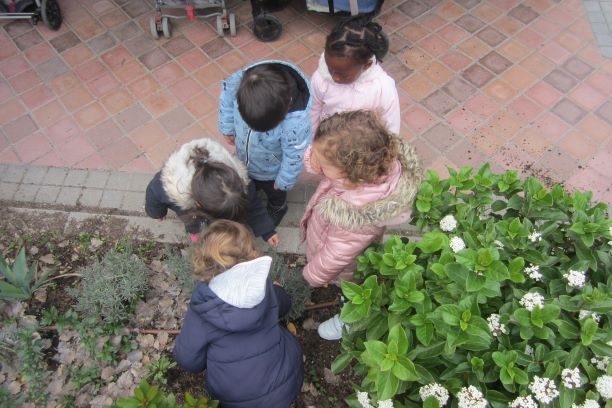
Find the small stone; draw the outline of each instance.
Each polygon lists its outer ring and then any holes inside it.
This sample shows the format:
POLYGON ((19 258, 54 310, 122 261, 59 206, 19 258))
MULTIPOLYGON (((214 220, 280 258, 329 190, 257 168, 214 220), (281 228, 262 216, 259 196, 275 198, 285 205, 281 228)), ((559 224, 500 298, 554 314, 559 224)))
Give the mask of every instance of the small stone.
POLYGON ((121 343, 122 339, 123 336, 119 335, 115 336, 114 335, 111 339, 111 343, 114 347, 118 347, 121 343))
POLYGON ((131 362, 137 362, 141 360, 143 356, 143 354, 141 351, 137 350, 131 352, 127 355, 127 359, 131 362))
POLYGON ((332 373, 332 371, 328 368, 324 368, 324 378, 327 383, 334 385, 338 385, 340 381, 340 376, 338 376, 332 373))
POLYGON ((98 249, 103 243, 103 241, 99 239, 95 238, 92 238, 90 242, 90 246, 89 248, 92 252, 98 249))
POLYGON ((107 407, 111 405, 112 405, 113 401, 110 397, 103 395, 99 395, 90 401, 90 407, 107 407))
POLYGON ((34 293, 34 297, 37 301, 41 303, 45 303, 47 299, 47 287, 45 287, 38 290, 34 293))
POLYGON ((158 335, 158 340, 160 348, 164 348, 167 344, 169 339, 169 335, 167 332, 163 332, 158 335))
POLYGON ((134 384, 134 379, 132 375, 129 371, 125 371, 118 379, 117 382, 117 386, 124 389, 128 389, 132 387, 134 384))
POLYGON ((8 386, 7 388, 10 394, 15 395, 19 393, 21 389, 21 383, 17 381, 12 381, 8 386))
POLYGON ((154 336, 150 334, 145 334, 147 335, 140 335, 137 337, 137 341, 139 344, 141 348, 149 348, 153 347, 155 341, 155 337, 154 336))
POLYGON ((318 325, 317 322, 315 322, 313 318, 308 318, 303 322, 302 326, 304 330, 311 330, 315 329, 318 325))
POLYGON ((48 254, 41 257, 40 256, 39 261, 46 264, 51 265, 55 263, 55 262, 54 258, 52 254, 48 254))
POLYGON ((34 255, 38 254, 39 250, 39 248, 35 246, 31 246, 28 251, 30 255, 34 255))
POLYGON ((109 381, 113 376, 115 371, 112 367, 108 366, 109 367, 106 367, 101 371, 100 378, 105 381, 109 381))
POLYGON ((125 359, 118 364, 115 370, 117 373, 126 371, 126 370, 130 368, 131 364, 131 362, 125 359))
POLYGON ((60 242, 56 245, 60 248, 63 248, 67 246, 69 243, 69 241, 67 240, 65 240, 60 242))

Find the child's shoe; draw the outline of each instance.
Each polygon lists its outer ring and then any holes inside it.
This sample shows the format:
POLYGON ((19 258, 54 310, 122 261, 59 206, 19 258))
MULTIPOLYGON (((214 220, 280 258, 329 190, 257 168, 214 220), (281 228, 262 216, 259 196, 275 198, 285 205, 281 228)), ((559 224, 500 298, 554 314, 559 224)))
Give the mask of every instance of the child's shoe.
POLYGON ((340 340, 342 337, 342 328, 345 327, 348 331, 349 326, 341 321, 339 315, 337 314, 331 318, 320 324, 317 330, 320 337, 326 340, 340 340))
POLYGON ((193 233, 191 233, 190 236, 191 242, 194 243, 198 243, 199 239, 199 234, 193 233))
POLYGON ((279 207, 273 206, 268 205, 267 209, 268 213, 276 226, 278 226, 286 214, 288 210, 288 206, 287 203, 286 203, 279 207))

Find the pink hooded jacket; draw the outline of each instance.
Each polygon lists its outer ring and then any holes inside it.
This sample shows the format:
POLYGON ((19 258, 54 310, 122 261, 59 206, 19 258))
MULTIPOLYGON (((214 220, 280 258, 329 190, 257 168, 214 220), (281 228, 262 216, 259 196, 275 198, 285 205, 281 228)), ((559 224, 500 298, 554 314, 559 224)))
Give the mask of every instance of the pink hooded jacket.
POLYGON ((310 115, 313 132, 315 132, 320 122, 335 113, 358 110, 371 110, 379 113, 382 120, 390 131, 399 135, 401 127, 399 98, 394 79, 390 77, 374 59, 372 65, 360 75, 356 81, 350 84, 338 84, 332 79, 322 54, 320 58, 318 67, 311 80, 311 85, 313 92, 313 100, 310 115))
MULTIPOLYGON (((389 174, 376 184, 368 184, 352 189, 347 188, 341 180, 323 179, 308 204, 301 222, 302 239, 307 242, 307 263, 303 270, 303 276, 310 285, 316 287, 345 280, 352 280, 356 265, 355 258, 359 255, 371 244, 381 239, 387 225, 393 225, 407 221, 410 215, 413 200, 416 195, 421 179, 421 172, 419 163, 413 147, 400 141, 400 158, 394 164, 389 174)), ((305 155, 305 166, 308 171, 313 172, 309 162, 311 150, 310 146, 305 155)))

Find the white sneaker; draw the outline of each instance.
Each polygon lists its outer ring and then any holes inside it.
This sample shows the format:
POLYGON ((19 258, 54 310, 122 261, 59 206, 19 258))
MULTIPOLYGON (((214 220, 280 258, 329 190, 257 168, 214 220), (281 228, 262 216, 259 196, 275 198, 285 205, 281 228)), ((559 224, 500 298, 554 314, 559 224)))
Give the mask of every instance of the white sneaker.
POLYGON ((339 315, 337 314, 331 318, 320 324, 317 330, 320 337, 326 340, 340 340, 342 337, 342 328, 345 327, 348 331, 349 326, 341 321, 339 315))

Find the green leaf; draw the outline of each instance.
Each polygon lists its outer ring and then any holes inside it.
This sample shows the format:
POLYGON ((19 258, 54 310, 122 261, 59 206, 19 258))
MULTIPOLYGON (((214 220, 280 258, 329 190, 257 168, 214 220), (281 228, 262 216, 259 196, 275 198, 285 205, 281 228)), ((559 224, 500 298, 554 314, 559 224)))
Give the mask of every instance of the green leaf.
POLYGON ((399 379, 390 371, 380 371, 376 377, 376 383, 377 395, 379 400, 386 400, 390 399, 397 393, 399 385, 399 379))
POLYGON ((380 341, 372 340, 374 341, 369 341, 363 342, 366 350, 364 353, 368 353, 369 357, 370 357, 375 361, 382 361, 385 357, 387 350, 387 345, 380 341))
POLYGON ((512 316, 517 320, 520 325, 521 326, 525 327, 529 327, 531 324, 531 316, 528 310, 523 308, 518 308, 520 309, 516 309, 512 316))
POLYGON ((344 295, 345 296, 350 300, 352 300, 355 296, 360 295, 362 294, 363 290, 360 286, 354 283, 349 281, 343 280, 341 283, 342 291, 344 295))
POLYGON ((477 275, 477 273, 473 272, 467 274, 466 284, 466 288, 468 292, 475 292, 479 291, 484 287, 486 282, 486 277, 477 275))
POLYGON ((583 321, 581 333, 581 342, 583 346, 588 346, 592 343, 593 337, 597 331, 598 326, 594 319, 589 318, 583 321))
POLYGON ((416 331, 416 334, 417 338, 423 345, 428 346, 430 343, 433 337, 434 332, 434 328, 433 324, 429 323, 427 323, 422 326, 417 327, 415 331, 416 331))
POLYGON ((433 396, 431 396, 427 398, 426 399, 423 403, 423 408, 440 408, 440 404, 439 400, 435 397, 433 396))
POLYGON ((374 316, 368 323, 367 327, 366 336, 367 340, 377 340, 383 337, 388 330, 387 317, 384 315, 379 313, 374 316))
POLYGON ((454 305, 443 305, 437 308, 441 313, 442 318, 446 324, 453 326, 459 325, 460 317, 461 312, 458 306, 454 305))
POLYGON ((540 319, 545 323, 547 323, 555 319, 559 316, 560 310, 561 309, 557 306, 552 304, 547 304, 541 309, 540 310, 540 319))
POLYGON ((353 358, 351 354, 347 352, 343 352, 335 358, 331 365, 331 369, 334 374, 337 374, 341 372, 349 365, 353 358))
POLYGON ((576 326, 569 322, 569 321, 561 319, 555 322, 558 328, 559 334, 565 339, 571 340, 572 339, 577 339, 580 335, 580 329, 576 326))
POLYGON ((416 369, 414 365, 410 360, 405 357, 400 355, 394 365, 392 371, 394 375, 398 378, 403 381, 415 381, 419 379, 416 369))
POLYGON ((394 354, 398 354, 402 355, 408 351, 408 345, 409 347, 408 341, 405 330, 401 324, 398 324, 390 329, 388 338, 389 342, 393 341, 397 341, 397 352, 394 354))
POLYGON ((493 360, 498 367, 506 367, 508 363, 507 363, 505 354, 501 352, 495 351, 492 355, 493 360))
POLYGON ((584 349, 582 346, 578 344, 572 348, 569 354, 565 360, 565 367, 574 369, 573 368, 577 367, 584 356, 584 349))
POLYGON ((591 351, 596 355, 601 357, 606 356, 612 356, 612 346, 611 346, 606 343, 602 341, 593 341, 590 346, 591 351))
POLYGON ((526 372, 516 367, 515 367, 511 370, 513 370, 514 378, 514 382, 521 385, 525 385, 529 383, 529 378, 526 372))
POLYGON ((408 301, 412 303, 421 303, 425 299, 425 295, 420 291, 414 291, 410 293, 404 298, 408 301))
POLYGON ((346 303, 343 307, 341 311, 341 315, 340 316, 342 321, 346 323, 353 323, 358 321, 364 318, 365 316, 362 310, 359 306, 352 303, 346 303))
POLYGON ((547 363, 546 363, 545 367, 546 367, 543 377, 554 378, 560 373, 560 366, 558 361, 554 360, 547 363))
POLYGON ((0 299, 9 300, 23 300, 27 299, 31 296, 20 288, 3 281, 0 281, 0 299))
POLYGON ((467 267, 459 263, 449 263, 444 266, 445 271, 448 277, 452 280, 457 283, 462 287, 465 287, 465 282, 466 284, 467 277, 470 272, 467 267))
POLYGON ((560 387, 559 403, 561 407, 571 407, 573 404, 575 400, 575 390, 573 389, 569 389, 565 387, 560 387))

